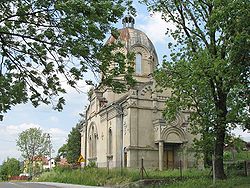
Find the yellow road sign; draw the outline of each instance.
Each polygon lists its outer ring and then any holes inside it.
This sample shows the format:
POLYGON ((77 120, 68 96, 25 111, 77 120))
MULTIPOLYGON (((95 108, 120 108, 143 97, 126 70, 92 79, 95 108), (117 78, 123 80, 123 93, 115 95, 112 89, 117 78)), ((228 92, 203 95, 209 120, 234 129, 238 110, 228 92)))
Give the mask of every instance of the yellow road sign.
POLYGON ((86 161, 82 155, 80 155, 79 159, 78 157, 78 162, 85 162, 86 161))

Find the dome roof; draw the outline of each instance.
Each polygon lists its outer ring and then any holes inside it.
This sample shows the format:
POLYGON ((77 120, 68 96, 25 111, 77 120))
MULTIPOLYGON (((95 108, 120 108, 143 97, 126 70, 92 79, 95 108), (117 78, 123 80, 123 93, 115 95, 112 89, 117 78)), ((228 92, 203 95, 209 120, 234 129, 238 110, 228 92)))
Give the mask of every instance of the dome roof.
POLYGON ((133 47, 138 46, 145 48, 150 54, 155 56, 157 62, 157 56, 156 51, 153 44, 150 39, 149 39, 145 33, 137 29, 134 29, 135 19, 130 15, 126 15, 122 20, 123 28, 118 30, 119 34, 120 34, 118 38, 117 39, 113 36, 112 36, 107 40, 107 44, 115 42, 116 40, 120 40, 125 42, 125 48, 128 50, 126 51, 130 51, 133 47))
POLYGON ((140 31, 140 30, 129 27, 127 27, 125 28, 119 29, 118 31, 120 34, 118 38, 119 39, 114 39, 116 38, 112 36, 108 39, 107 43, 112 43, 116 41, 117 40, 120 40, 125 42, 125 48, 129 51, 134 47, 142 47, 149 51, 148 52, 154 56, 155 56, 157 62, 157 54, 153 44, 151 41, 144 32, 140 31))
POLYGON ((118 30, 119 34, 118 37, 110 36, 106 43, 107 44, 113 43, 117 41, 121 41, 124 45, 124 49, 123 47, 125 53, 130 52, 140 53, 140 55, 143 51, 143 57, 145 61, 145 58, 151 61, 154 68, 153 69, 157 67, 158 63, 158 59, 156 51, 152 42, 151 41, 144 32, 134 28, 134 24, 135 22, 134 18, 130 15, 128 15, 123 18, 122 22, 123 24, 123 28, 118 30))
MULTIPOLYGON (((137 45, 142 45, 142 46, 147 48, 148 50, 155 51, 154 45, 153 44, 150 39, 149 39, 145 33, 137 29, 131 28, 122 28, 124 29, 120 29, 117 31, 121 34, 120 35, 118 39, 126 42, 126 48, 130 49, 132 46, 137 45)), ((112 36, 108 39, 107 43, 113 43, 116 39, 112 36)))

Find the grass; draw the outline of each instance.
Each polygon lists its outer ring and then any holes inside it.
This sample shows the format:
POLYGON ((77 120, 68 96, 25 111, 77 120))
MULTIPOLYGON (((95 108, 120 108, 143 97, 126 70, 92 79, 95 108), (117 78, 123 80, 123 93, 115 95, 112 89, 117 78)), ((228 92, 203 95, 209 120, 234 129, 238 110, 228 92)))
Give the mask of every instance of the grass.
POLYGON ((175 183, 170 185, 162 186, 162 188, 164 187, 171 188, 249 188, 250 186, 250 178, 248 177, 232 177, 234 178, 229 178, 226 180, 217 180, 213 186, 212 180, 208 178, 190 179, 180 182, 175 183))
POLYGON ((42 174, 42 175, 35 179, 35 181, 45 181, 56 182, 67 183, 80 184, 98 186, 109 185, 124 184, 135 181, 140 179, 139 172, 139 171, 134 170, 132 171, 124 169, 121 174, 121 170, 117 169, 110 170, 109 173, 106 169, 96 168, 89 168, 87 169, 79 169, 75 170, 69 169, 55 169, 54 171, 50 172, 46 172, 42 174))
MULTIPOLYGON (((45 172, 34 181, 43 181, 56 182, 77 184, 99 186, 109 186, 122 185, 126 184, 140 180, 141 177, 138 170, 134 169, 123 169, 122 171, 119 169, 114 169, 107 171, 107 169, 101 168, 93 168, 79 169, 75 170, 64 168, 57 168, 50 172, 45 172)), ((177 188, 246 188, 250 187, 250 178, 248 177, 230 176, 227 180, 221 181, 217 181, 213 186, 212 179, 210 174, 210 170, 203 170, 190 169, 183 171, 183 179, 180 178, 180 173, 178 170, 164 171, 151 170, 147 170, 148 177, 145 175, 144 177, 148 179, 160 179, 164 182, 160 185, 155 186, 151 185, 146 187, 177 188)))

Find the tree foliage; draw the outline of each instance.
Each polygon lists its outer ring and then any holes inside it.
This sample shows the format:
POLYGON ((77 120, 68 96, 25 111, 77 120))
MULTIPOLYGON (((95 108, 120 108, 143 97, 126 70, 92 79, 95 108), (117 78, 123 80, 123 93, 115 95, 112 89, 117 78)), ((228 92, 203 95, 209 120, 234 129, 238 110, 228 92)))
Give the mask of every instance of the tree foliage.
POLYGON ((166 102, 165 116, 173 120, 177 112, 188 109, 192 112, 190 119, 194 133, 201 133, 202 137, 203 143, 212 143, 215 155, 215 166, 216 178, 224 179, 225 175, 223 167, 223 152, 225 137, 227 133, 237 125, 241 125, 245 129, 250 129, 250 111, 249 107, 250 101, 250 59, 249 55, 250 37, 250 23, 245 20, 250 20, 250 2, 246 0, 173 0, 163 1, 159 0, 154 1, 148 0, 144 0, 150 10, 161 12, 164 20, 175 25, 174 29, 168 29, 167 33, 175 39, 175 43, 168 43, 172 51, 170 61, 166 58, 163 63, 162 68, 154 74, 157 82, 163 88, 172 87, 172 95, 166 102))
POLYGON ((67 144, 63 144, 63 146, 61 146, 58 150, 58 157, 60 158, 63 157, 61 158, 66 158, 67 152, 67 144))
POLYGON ((66 157, 68 162, 71 163, 76 163, 81 153, 81 137, 80 130, 82 127, 82 125, 78 124, 77 123, 76 127, 73 127, 69 135, 68 136, 67 144, 68 150, 67 148, 67 153, 66 157))
POLYGON ((111 24, 116 23, 123 14, 125 8, 123 0, 82 1, 78 0, 59 0, 55 1, 47 0, 36 0, 32 1, 18 0, 5 1, 0 1, 0 104, 0 116, 13 106, 20 103, 26 103, 29 99, 35 107, 42 103, 48 104, 52 104, 55 109, 61 110, 65 102, 61 95, 66 92, 61 83, 64 80, 73 87, 77 88, 77 81, 84 78, 84 73, 90 70, 98 73, 102 73, 104 82, 114 89, 119 88, 118 91, 125 86, 111 80, 118 73, 123 73, 125 82, 128 83, 132 81, 129 70, 128 74, 124 74, 129 69, 125 69, 125 61, 126 57, 122 54, 111 53, 112 50, 122 45, 121 44, 103 45, 103 41, 106 33, 111 32, 115 35, 115 30, 111 24), (107 71, 107 67, 111 61, 116 62, 117 58, 121 66, 111 71, 107 71))
POLYGON ((20 174, 21 170, 20 167, 20 163, 17 159, 13 158, 7 158, 7 160, 3 162, 3 163, 0 169, 0 176, 4 179, 2 180, 7 180, 8 178, 12 176, 16 176, 20 174))
POLYGON ((80 131, 82 127, 82 126, 79 122, 75 127, 74 126, 68 136, 67 143, 63 145, 63 146, 59 148, 58 153, 58 157, 66 157, 68 163, 72 164, 76 163, 81 153, 81 135, 80 131))
POLYGON ((17 140, 17 146, 18 146, 22 156, 28 162, 30 170, 32 173, 33 164, 36 158, 38 157, 45 156, 49 156, 52 146, 50 138, 47 136, 50 136, 46 133, 43 133, 41 129, 37 128, 30 128, 20 133, 17 140))

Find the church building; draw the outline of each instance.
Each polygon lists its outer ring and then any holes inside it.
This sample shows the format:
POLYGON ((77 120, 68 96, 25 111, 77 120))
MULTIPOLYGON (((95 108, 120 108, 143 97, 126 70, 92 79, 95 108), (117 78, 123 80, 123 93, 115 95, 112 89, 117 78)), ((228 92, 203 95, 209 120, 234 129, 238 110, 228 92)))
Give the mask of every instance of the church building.
POLYGON ((171 96, 171 88, 162 92, 157 92, 155 86, 155 82, 152 76, 153 71, 157 68, 158 62, 157 54, 153 44, 144 32, 134 28, 135 21, 133 17, 128 15, 122 20, 123 24, 123 28, 119 30, 120 35, 118 39, 114 39, 111 35, 107 42, 111 42, 115 40, 121 40, 125 43, 125 47, 121 50, 123 53, 134 52, 135 56, 134 78, 137 82, 133 88, 126 92, 119 94, 113 92, 110 88, 100 87, 94 88, 89 100, 89 104, 86 112, 86 119, 81 134, 81 154, 86 160, 86 165, 93 162, 99 167, 106 167, 113 168, 117 167, 138 168, 141 164, 141 159, 143 159, 145 168, 151 168, 161 170, 179 168, 180 164, 184 168, 193 167, 197 166, 199 162, 190 150, 193 138, 198 137, 188 132, 189 125, 188 121, 189 111, 180 111, 174 121, 169 123, 163 117, 162 112, 165 107, 165 100, 171 96))

